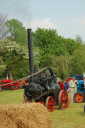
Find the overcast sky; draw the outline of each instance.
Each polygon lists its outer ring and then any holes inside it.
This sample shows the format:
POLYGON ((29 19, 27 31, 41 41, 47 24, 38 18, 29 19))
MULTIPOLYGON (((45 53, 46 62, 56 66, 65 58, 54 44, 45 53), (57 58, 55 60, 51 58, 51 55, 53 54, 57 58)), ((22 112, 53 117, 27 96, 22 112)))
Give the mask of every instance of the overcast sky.
POLYGON ((58 35, 60 35, 66 38, 70 38, 75 39, 77 34, 78 35, 81 36, 83 41, 85 41, 85 0, 0 0, 0 12, 4 14, 7 14, 7 18, 10 19, 17 19, 21 21, 26 28, 32 28, 33 32, 34 31, 38 28, 36 27, 45 28, 52 28, 57 30, 58 35))

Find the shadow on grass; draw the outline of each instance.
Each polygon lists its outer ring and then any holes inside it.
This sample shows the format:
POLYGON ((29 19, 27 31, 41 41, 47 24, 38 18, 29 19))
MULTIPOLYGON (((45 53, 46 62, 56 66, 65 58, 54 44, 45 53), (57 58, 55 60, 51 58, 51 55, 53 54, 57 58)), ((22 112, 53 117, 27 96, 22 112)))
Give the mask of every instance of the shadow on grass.
POLYGON ((59 106, 55 106, 55 109, 53 110, 64 110, 59 107, 59 106))
POLYGON ((82 112, 81 111, 79 112, 80 111, 76 112, 77 113, 81 116, 85 116, 85 115, 84 108, 82 112))

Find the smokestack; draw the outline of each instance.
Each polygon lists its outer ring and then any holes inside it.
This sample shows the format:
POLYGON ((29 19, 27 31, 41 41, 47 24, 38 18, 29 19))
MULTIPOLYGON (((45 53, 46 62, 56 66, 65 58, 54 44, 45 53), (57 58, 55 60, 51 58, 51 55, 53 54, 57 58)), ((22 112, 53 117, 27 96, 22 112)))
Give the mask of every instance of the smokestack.
MULTIPOLYGON (((32 29, 27 29, 28 39, 28 45, 29 57, 29 63, 30 71, 30 75, 34 74, 33 73, 33 57, 32 44, 32 31, 31 33, 32 29)), ((31 77, 31 82, 33 82, 33 77, 31 77)))

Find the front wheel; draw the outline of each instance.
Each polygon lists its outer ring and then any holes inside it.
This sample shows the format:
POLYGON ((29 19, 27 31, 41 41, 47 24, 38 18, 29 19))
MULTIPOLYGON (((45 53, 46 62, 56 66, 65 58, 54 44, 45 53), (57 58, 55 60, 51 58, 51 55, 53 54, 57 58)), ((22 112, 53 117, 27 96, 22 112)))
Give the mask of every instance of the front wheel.
POLYGON ((84 102, 84 94, 82 92, 78 92, 77 93, 76 92, 74 96, 74 100, 76 103, 80 103, 84 102))
POLYGON ((48 110, 48 111, 53 112, 55 107, 55 105, 54 98, 52 96, 48 96, 46 100, 46 106, 48 110))

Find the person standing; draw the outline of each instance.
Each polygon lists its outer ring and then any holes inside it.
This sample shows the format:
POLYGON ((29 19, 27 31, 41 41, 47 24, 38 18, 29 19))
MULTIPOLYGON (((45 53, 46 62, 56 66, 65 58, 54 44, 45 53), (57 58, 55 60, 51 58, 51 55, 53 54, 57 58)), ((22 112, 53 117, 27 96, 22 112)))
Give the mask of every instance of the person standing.
POLYGON ((68 93, 70 89, 69 84, 65 78, 64 80, 64 90, 68 93))
POLYGON ((69 83, 70 89, 70 103, 73 103, 74 99, 75 89, 75 84, 78 84, 78 82, 79 81, 75 80, 75 75, 74 77, 73 75, 72 80, 71 79, 69 83))
MULTIPOLYGON (((69 84, 65 78, 64 80, 64 89, 68 94, 69 92, 69 88, 70 90, 69 84)), ((68 102, 68 106, 69 108, 69 104, 68 102)))

